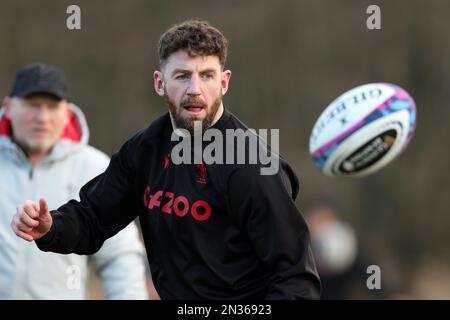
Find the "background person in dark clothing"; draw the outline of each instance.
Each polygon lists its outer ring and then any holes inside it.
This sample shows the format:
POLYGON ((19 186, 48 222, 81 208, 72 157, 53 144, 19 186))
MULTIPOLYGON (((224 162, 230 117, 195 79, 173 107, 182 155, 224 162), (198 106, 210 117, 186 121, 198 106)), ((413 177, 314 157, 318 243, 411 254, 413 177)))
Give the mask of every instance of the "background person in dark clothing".
POLYGON ((395 299, 403 297, 401 292, 395 292, 392 287, 384 279, 385 268, 380 266, 383 275, 380 279, 380 288, 369 288, 367 282, 371 274, 367 272, 369 266, 380 264, 378 259, 372 255, 360 242, 353 227, 341 215, 338 206, 332 200, 324 199, 313 203, 306 209, 305 216, 311 234, 312 248, 322 285, 322 299, 327 300, 370 299, 395 299))

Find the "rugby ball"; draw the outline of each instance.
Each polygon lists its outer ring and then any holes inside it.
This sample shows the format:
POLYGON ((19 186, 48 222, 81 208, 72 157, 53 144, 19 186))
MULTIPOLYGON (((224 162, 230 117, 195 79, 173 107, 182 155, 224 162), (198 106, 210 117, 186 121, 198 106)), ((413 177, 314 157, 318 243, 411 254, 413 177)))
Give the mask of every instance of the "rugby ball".
POLYGON ((370 83, 352 89, 346 92, 333 101, 321 114, 313 127, 309 143, 309 152, 317 168, 326 175, 338 177, 361 177, 375 172, 384 167, 399 155, 410 142, 416 127, 416 107, 413 98, 403 89, 397 85, 386 83, 370 83))

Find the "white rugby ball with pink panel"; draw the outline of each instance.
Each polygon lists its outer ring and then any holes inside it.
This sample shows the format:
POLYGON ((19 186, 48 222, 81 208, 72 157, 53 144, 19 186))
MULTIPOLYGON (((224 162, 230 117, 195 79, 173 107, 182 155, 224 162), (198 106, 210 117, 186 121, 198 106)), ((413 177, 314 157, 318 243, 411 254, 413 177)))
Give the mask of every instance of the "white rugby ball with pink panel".
POLYGON ((352 89, 346 92, 333 101, 320 115, 314 126, 310 137, 309 152, 316 166, 320 171, 329 176, 346 177, 361 177, 372 173, 384 167, 399 155, 410 142, 416 127, 416 107, 413 98, 403 89, 397 85, 386 83, 370 83, 352 89))

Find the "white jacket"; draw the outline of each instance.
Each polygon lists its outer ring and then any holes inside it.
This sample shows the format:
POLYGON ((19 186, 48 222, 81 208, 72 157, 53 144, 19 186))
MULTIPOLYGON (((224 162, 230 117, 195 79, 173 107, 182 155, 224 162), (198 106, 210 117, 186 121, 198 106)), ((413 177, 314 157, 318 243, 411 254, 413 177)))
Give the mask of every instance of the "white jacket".
MULTIPOLYGON (((41 196, 47 200, 50 209, 55 209, 71 199, 79 199, 78 191, 85 183, 105 170, 110 160, 104 153, 88 145, 89 131, 83 114, 79 108, 72 104, 71 120, 60 139, 49 155, 36 164, 33 168, 22 150, 11 139, 10 121, 0 108, 0 299, 85 299, 88 273, 87 257, 73 254, 64 255, 40 251, 34 242, 28 242, 16 236, 12 230, 10 224, 17 207, 28 199, 38 202, 41 196)), ((96 270, 101 278, 107 299, 148 299, 145 280, 144 249, 134 222, 112 238, 107 240, 99 251, 92 256, 96 270)))

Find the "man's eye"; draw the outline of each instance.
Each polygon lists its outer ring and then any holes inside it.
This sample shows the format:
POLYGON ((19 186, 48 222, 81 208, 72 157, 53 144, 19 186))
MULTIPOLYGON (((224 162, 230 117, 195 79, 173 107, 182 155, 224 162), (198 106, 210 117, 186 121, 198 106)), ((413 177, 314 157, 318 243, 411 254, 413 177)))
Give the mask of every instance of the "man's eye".
POLYGON ((40 104, 38 103, 28 102, 30 103, 25 103, 25 106, 31 108, 39 108, 40 104))
POLYGON ((177 76, 176 75, 175 79, 180 80, 186 79, 189 77, 185 74, 182 74, 177 76))
POLYGON ((205 74, 202 76, 204 78, 202 79, 209 80, 214 78, 213 74, 205 74))

